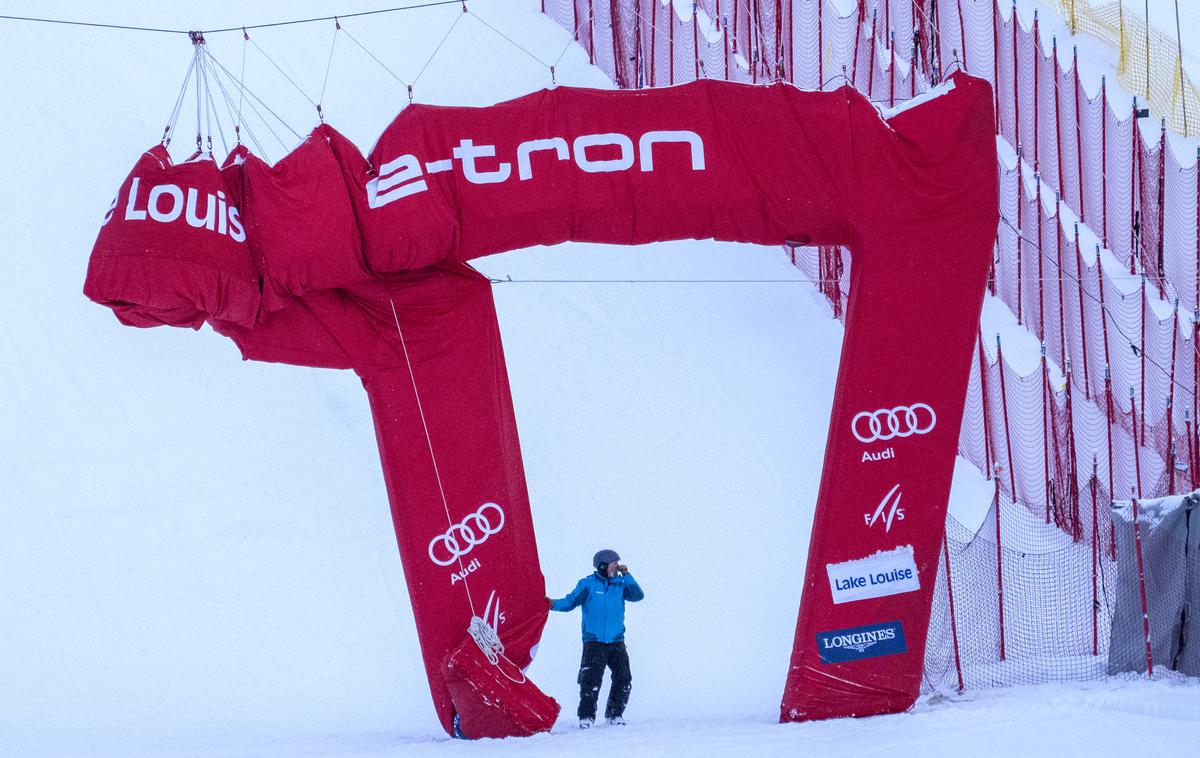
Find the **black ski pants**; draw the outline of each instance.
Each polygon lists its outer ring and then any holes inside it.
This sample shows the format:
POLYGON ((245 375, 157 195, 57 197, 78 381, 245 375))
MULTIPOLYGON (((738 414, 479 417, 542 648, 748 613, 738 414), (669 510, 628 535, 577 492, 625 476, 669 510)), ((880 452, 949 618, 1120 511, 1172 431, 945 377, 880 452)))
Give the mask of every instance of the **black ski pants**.
POLYGON ((632 680, 628 655, 624 641, 611 643, 584 642, 578 681, 580 688, 580 702, 577 714, 579 718, 595 718, 599 693, 605 667, 611 670, 611 687, 605 711, 605 718, 622 716, 628 702, 632 680))

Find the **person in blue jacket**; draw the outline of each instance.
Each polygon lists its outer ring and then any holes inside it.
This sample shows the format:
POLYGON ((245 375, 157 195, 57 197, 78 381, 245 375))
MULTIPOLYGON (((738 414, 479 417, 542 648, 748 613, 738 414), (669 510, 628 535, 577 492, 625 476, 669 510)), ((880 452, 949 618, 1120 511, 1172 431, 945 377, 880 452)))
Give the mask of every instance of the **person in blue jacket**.
POLYGON ((580 580, 572 592, 559 600, 548 599, 551 610, 567 612, 582 605, 582 627, 583 649, 578 681, 580 688, 580 702, 577 713, 580 728, 589 728, 594 723, 599 693, 605 667, 611 669, 611 686, 605 712, 609 725, 624 725, 623 714, 628 702, 632 680, 628 655, 624 639, 624 619, 625 601, 637 602, 643 599, 644 593, 614 550, 606 549, 596 553, 593 559, 594 573, 580 580))

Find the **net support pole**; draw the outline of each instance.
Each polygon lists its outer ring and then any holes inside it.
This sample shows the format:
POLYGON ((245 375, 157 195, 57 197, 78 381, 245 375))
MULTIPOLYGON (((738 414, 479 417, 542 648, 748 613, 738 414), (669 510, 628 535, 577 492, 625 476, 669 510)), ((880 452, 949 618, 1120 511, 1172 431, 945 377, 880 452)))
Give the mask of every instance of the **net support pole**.
POLYGON ((1098 638, 1098 618, 1099 610, 1098 587, 1099 548, 1098 511, 1098 498, 1097 494, 1098 482, 1097 476, 1098 472, 1097 456, 1093 455, 1093 467, 1090 485, 1092 512, 1092 533, 1091 538, 1092 568, 1092 606, 1093 656, 1099 655, 1098 638))
POLYGON ((1054 78, 1054 112, 1056 141, 1057 181, 1058 193, 1064 192, 1065 186, 1063 167, 1061 124, 1060 88, 1059 76, 1060 72, 1057 42, 1057 37, 1053 36, 1053 46, 1052 71, 1054 78))
POLYGON ((1035 186, 1035 211, 1037 223, 1037 238, 1035 244, 1037 254, 1038 270, 1038 337, 1044 348, 1045 339, 1044 308, 1044 263, 1045 259, 1044 250, 1044 209, 1042 204, 1041 185, 1041 178, 1036 168, 1037 152, 1036 142, 1034 148, 1035 172, 1034 176, 1035 186))
MULTIPOLYGON (((1200 427, 1200 352, 1197 348, 1200 337, 1200 145, 1197 150, 1196 177, 1196 255, 1194 259, 1195 273, 1195 295, 1192 322, 1192 366, 1193 370, 1192 403, 1192 419, 1200 427)), ((1200 487, 1200 471, 1195 470, 1200 466, 1200 441, 1189 439, 1189 448, 1196 448, 1193 458, 1196 462, 1192 469, 1192 489, 1200 487)))
MULTIPOLYGON (((1082 540, 1082 526, 1080 513, 1078 479, 1076 440, 1074 426, 1072 386, 1072 372, 1070 359, 1066 358, 1065 413, 1067 431, 1068 471, 1064 474, 1060 471, 1060 479, 1065 479, 1068 486, 1069 516, 1072 540, 1077 542, 1082 540)), ((1056 441, 1055 450, 1059 449, 1056 441)))
POLYGON ((1083 159, 1082 137, 1083 125, 1082 114, 1080 108, 1080 83, 1077 46, 1073 46, 1073 61, 1072 65, 1073 77, 1075 125, 1077 168, 1078 206, 1080 222, 1086 224, 1086 210, 1084 190, 1083 159))
POLYGON ((895 35, 894 31, 889 30, 889 51, 890 55, 889 78, 889 107, 894 107, 895 103, 895 93, 896 77, 895 73, 896 67, 895 42, 895 35))
POLYGON ((997 565, 997 588, 999 643, 999 661, 1006 661, 1005 623, 1003 579, 1001 528, 1001 518, 1000 514, 1001 502, 999 483, 999 479, 997 476, 995 490, 996 494, 995 509, 996 553, 997 565))
POLYGON ((672 86, 675 84, 674 71, 675 55, 674 57, 675 45, 675 38, 676 14, 671 6, 668 10, 667 15, 669 20, 668 27, 669 54, 668 57, 670 66, 668 84, 672 86))
POLYGON ((1141 193, 1141 153, 1138 135, 1138 101, 1134 96, 1132 109, 1131 128, 1131 163, 1132 167, 1130 193, 1131 202, 1130 207, 1131 233, 1129 263, 1129 274, 1136 274, 1135 261, 1140 255, 1139 237, 1142 220, 1139 212, 1141 193))
POLYGON ((999 0, 993 0, 993 11, 992 15, 993 25, 993 73, 992 82, 994 94, 996 119, 996 128, 997 134, 1001 134, 1000 117, 999 89, 998 85, 1000 76, 999 67, 999 48, 998 44, 999 30, 999 13, 998 6, 999 0))
POLYGON ((877 8, 872 9, 872 20, 870 46, 870 50, 868 58, 868 71, 867 90, 869 99, 873 99, 873 93, 874 75, 877 52, 877 8))
POLYGON ((1200 443, 1200 436, 1197 432, 1196 426, 1200 419, 1197 415, 1198 397, 1200 393, 1200 354, 1197 350, 1197 340, 1200 336, 1200 324, 1197 320, 1200 315, 1194 312, 1192 327, 1192 357, 1193 379, 1192 406, 1191 417, 1193 424, 1188 441, 1192 464, 1190 468, 1191 480, 1191 489, 1197 489, 1200 485, 1200 443))
POLYGON ((1190 409, 1185 409, 1185 440, 1188 470, 1188 475, 1189 489, 1196 489, 1195 484, 1195 458, 1193 453, 1192 438, 1192 426, 1190 409))
POLYGON ((943 542, 943 549, 949 605, 950 621, 955 664, 958 684, 958 689, 960 693, 965 689, 962 670, 957 629, 955 603, 948 545, 948 537, 943 542))
POLYGON ((1040 173, 1040 60, 1042 56, 1039 39, 1039 27, 1038 12, 1035 8, 1032 30, 1029 36, 1031 47, 1031 53, 1033 69, 1033 134, 1034 156, 1034 171, 1040 173))
POLYGON ((967 71, 968 66, 967 61, 968 61, 967 48, 965 38, 965 27, 962 10, 962 0, 956 0, 960 32, 960 48, 963 70, 967 71))
MULTIPOLYGON (((614 81, 621 90, 630 88, 627 64, 632 60, 626 57, 624 42, 624 33, 621 16, 617 6, 617 0, 610 0, 608 14, 609 27, 611 40, 611 53, 614 71, 614 81)), ((636 71, 634 81, 636 83, 636 71)))
POLYGON ((1179 308, 1178 299, 1174 303, 1174 314, 1172 322, 1172 333, 1171 366, 1169 374, 1169 383, 1166 418, 1167 424, 1167 437, 1169 448, 1169 494, 1175 494, 1175 471, 1176 451, 1173 420, 1175 393, 1175 381, 1178 335, 1179 329, 1179 308))
MULTIPOLYGON (((1111 363, 1107 324, 1108 314, 1105 302, 1105 291, 1100 247, 1096 245, 1096 259, 1097 263, 1096 270, 1101 312, 1102 336, 1104 352, 1105 374, 1106 384, 1110 376, 1110 368, 1111 363)), ((1108 415, 1111 424, 1111 408, 1108 415)))
POLYGON ((1140 371, 1140 414, 1141 430, 1140 437, 1135 433, 1135 443, 1145 446, 1145 401, 1146 383, 1145 379, 1146 363, 1146 326, 1147 318, 1146 314, 1148 297, 1146 283, 1146 275, 1144 269, 1140 279, 1140 315, 1141 321, 1139 367, 1140 371))
POLYGON ((1069 363, 1070 353, 1065 342, 1065 313, 1064 308, 1062 244, 1061 203, 1061 191, 1055 190, 1055 204, 1056 216, 1054 225, 1055 233, 1056 260, 1057 268, 1058 324, 1059 348, 1060 352, 1058 359, 1064 364, 1069 363))
POLYGON ((823 52, 824 48, 823 27, 823 8, 824 0, 818 0, 817 7, 817 22, 818 44, 816 52, 817 57, 818 83, 818 89, 823 91, 825 81, 823 68, 824 58, 823 52))
POLYGON ((1012 26, 1012 47, 1013 69, 1014 133, 1015 141, 1019 144, 1021 140, 1021 125, 1019 91, 1019 77, 1018 34, 1018 21, 1016 0, 1013 0, 1011 17, 1010 22, 1012 26))
POLYGON ((1164 242, 1165 213, 1165 157, 1167 148, 1166 141, 1166 121, 1165 116, 1161 122, 1161 127, 1159 149, 1157 199, 1158 204, 1157 257, 1156 263, 1158 284, 1160 298, 1165 298, 1164 242))
POLYGON ((1018 325, 1023 325, 1023 281, 1022 270, 1023 266, 1024 228, 1023 220, 1025 207, 1024 189, 1023 154, 1023 146, 1018 141, 1017 146, 1017 231, 1017 265, 1016 278, 1017 282, 1016 301, 1016 313, 1018 325))
POLYGON ((759 58, 762 41, 761 32, 761 16, 756 6, 747 10, 748 36, 751 46, 750 64, 752 76, 752 83, 758 84, 759 58))
MULTIPOLYGON (((651 11, 650 28, 650 68, 649 79, 651 87, 657 86, 656 65, 657 34, 658 30, 657 25, 657 11, 659 3, 658 0, 650 0, 651 11)), ((726 54, 726 64, 725 79, 729 79, 728 72, 728 54, 726 54)), ((729 37, 727 29, 723 37, 729 37)))
MULTIPOLYGON (((862 28, 865 20, 864 16, 865 6, 861 0, 858 4, 855 28, 855 35, 852 55, 851 68, 851 85, 860 90, 862 90, 857 77, 858 63, 860 56, 861 34, 862 28)), ((789 49, 794 48, 794 43, 789 49)))
POLYGON ((1146 73, 1145 76, 1145 98, 1148 103, 1150 100, 1151 60, 1150 49, 1150 24, 1148 8, 1149 6, 1149 0, 1145 0, 1144 4, 1145 10, 1144 40, 1146 73))
MULTIPOLYGON (((1079 242, 1079 226, 1077 222, 1074 226, 1074 243, 1077 287, 1079 307, 1079 323, 1082 349, 1083 371, 1083 378, 1085 390, 1085 400, 1091 400, 1086 322, 1084 306, 1084 298, 1081 253, 1079 242)), ((1100 266, 1099 259, 1096 266, 1100 266)))
POLYGON ((1138 414, 1135 405, 1135 394, 1134 389, 1131 385, 1129 395, 1131 406, 1131 418, 1133 425, 1133 442, 1135 469, 1135 475, 1136 485, 1135 490, 1137 498, 1142 496, 1142 483, 1140 461, 1140 450, 1142 445, 1138 443, 1138 414))
MULTIPOLYGON (((787 32, 786 39, 788 58, 787 77, 789 82, 795 84, 794 53, 795 44, 794 35, 794 7, 789 3, 787 6, 787 16, 788 22, 786 28, 787 32)), ((856 42, 854 54, 857 59, 857 34, 856 36, 856 42)), ((779 21, 782 22, 782 14, 779 21)))
POLYGON ((981 402, 983 414, 985 450, 985 470, 989 479, 993 476, 993 470, 994 458, 992 448, 990 429, 990 407, 988 402, 987 381, 987 366, 980 332, 978 339, 978 354, 981 385, 981 402))
POLYGON ((732 51, 736 55, 738 51, 738 45, 739 29, 742 27, 740 21, 742 4, 736 0, 734 0, 733 17, 732 51))
MULTIPOLYGON (((725 80, 730 80, 730 59, 736 52, 736 30, 732 35, 730 32, 730 27, 727 21, 723 24, 723 40, 724 66, 725 80)), ((735 6, 734 14, 736 20, 737 10, 735 6)))
POLYGON ((914 32, 913 45, 909 75, 910 87, 910 98, 916 96, 916 82, 918 69, 920 45, 916 32, 914 32))
POLYGON ((1101 76, 1101 140, 1102 152, 1101 156, 1102 210, 1102 245, 1108 249, 1108 199, 1107 176, 1107 136, 1108 112, 1106 82, 1106 76, 1101 76))
POLYGON ((1046 348, 1043 340, 1040 346, 1040 357, 1042 381, 1042 389, 1043 453, 1044 474, 1043 481, 1043 491, 1045 502, 1045 523, 1049 524, 1051 520, 1051 493, 1052 487, 1049 469, 1049 452, 1051 445, 1049 429, 1050 404, 1049 393, 1048 368, 1046 358, 1046 348))
MULTIPOLYGON (((1106 418, 1106 430, 1108 477, 1108 491, 1110 499, 1115 491, 1114 486, 1112 428, 1114 421, 1114 406, 1112 390, 1111 371, 1106 362, 1105 371, 1106 418)), ((1116 559, 1115 525, 1110 523, 1110 545, 1112 560, 1116 559)))
POLYGON ((1182 112, 1183 130, 1184 136, 1190 136, 1186 100, 1186 84, 1187 80, 1184 68, 1182 48, 1182 37, 1180 29, 1179 12, 1179 1, 1175 0, 1174 5, 1176 26, 1177 54, 1178 73, 1182 95, 1180 99, 1182 112))
POLYGON ((1135 496, 1132 500, 1133 523, 1136 555, 1138 570, 1139 587, 1145 643, 1146 660, 1148 676, 1153 676, 1153 661, 1147 601, 1143 555, 1140 532, 1138 500, 1135 496))
POLYGON ((1008 471, 1010 480, 1010 488, 1014 503, 1018 500, 1015 484, 1015 473, 1013 464, 1011 439, 1004 367, 1000 335, 996 334, 997 352, 997 366, 1000 377, 1001 393, 1008 471))
MULTIPOLYGON (((1000 135, 1000 0, 991 0, 991 91, 996 103, 996 133, 1000 135)), ((963 14, 959 13, 960 19, 963 14)))

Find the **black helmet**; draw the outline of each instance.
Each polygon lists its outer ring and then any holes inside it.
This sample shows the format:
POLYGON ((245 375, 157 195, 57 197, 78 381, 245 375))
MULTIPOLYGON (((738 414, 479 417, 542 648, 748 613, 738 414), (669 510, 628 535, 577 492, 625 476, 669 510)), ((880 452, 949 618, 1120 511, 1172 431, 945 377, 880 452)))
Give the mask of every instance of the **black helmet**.
POLYGON ((593 556, 593 566, 598 570, 602 570, 602 567, 613 562, 619 561, 620 557, 615 550, 608 549, 602 549, 593 556))

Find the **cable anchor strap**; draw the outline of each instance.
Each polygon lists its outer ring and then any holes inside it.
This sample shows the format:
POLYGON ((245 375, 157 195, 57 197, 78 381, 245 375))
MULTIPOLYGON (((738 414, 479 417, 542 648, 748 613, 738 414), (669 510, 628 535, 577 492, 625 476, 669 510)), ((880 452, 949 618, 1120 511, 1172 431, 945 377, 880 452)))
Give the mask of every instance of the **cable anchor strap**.
POLYGON ((469 624, 468 632, 492 665, 499 665, 499 656, 504 654, 504 647, 494 629, 483 619, 477 616, 473 616, 469 624))
POLYGON ((202 31, 189 31, 188 34, 189 38, 194 46, 205 45, 206 42, 202 31))
POLYGON ((413 84, 406 84, 408 101, 411 104, 414 98, 413 93, 413 84))
POLYGON ((491 665, 496 666, 505 677, 516 684, 523 684, 528 680, 521 671, 521 679, 515 679, 506 672, 500 665, 501 659, 516 667, 505 655, 504 646, 493 627, 483 619, 477 616, 472 616, 468 629, 469 634, 483 653, 491 665))

